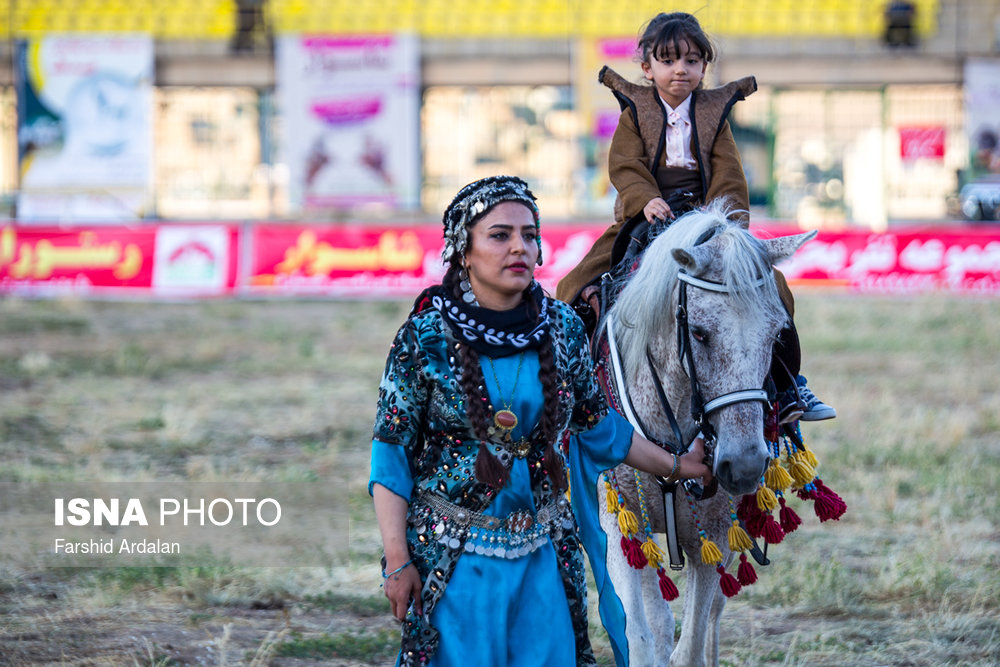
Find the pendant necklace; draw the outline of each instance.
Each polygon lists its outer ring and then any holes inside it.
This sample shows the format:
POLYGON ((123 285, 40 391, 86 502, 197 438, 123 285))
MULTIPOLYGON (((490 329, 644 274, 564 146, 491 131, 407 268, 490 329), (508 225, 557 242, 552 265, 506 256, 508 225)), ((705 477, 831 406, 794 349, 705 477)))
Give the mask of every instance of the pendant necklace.
POLYGON ((504 437, 509 439, 511 431, 518 425, 518 418, 511 408, 514 398, 524 357, 523 351, 520 355, 514 382, 511 391, 510 400, 504 400, 501 390, 501 386, 493 363, 493 359, 488 357, 489 362, 497 388, 497 390, 500 401, 503 405, 503 409, 495 412, 493 418, 493 422, 496 428, 503 432, 504 437))

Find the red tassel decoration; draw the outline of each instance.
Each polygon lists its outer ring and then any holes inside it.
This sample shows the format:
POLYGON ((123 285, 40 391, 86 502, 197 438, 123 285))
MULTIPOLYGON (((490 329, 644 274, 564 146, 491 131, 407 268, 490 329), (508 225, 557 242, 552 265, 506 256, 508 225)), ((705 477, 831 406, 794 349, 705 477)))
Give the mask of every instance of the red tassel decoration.
POLYGON ((829 519, 838 520, 847 511, 847 505, 839 495, 834 492, 820 479, 816 478, 813 483, 816 487, 816 493, 825 497, 831 506, 831 513, 829 519))
POLYGON ((646 566, 648 562, 644 552, 642 550, 642 544, 637 538, 630 538, 630 546, 631 564, 633 568, 640 569, 646 566))
POLYGON ((802 500, 806 501, 811 500, 815 500, 815 491, 809 491, 804 487, 800 488, 796 491, 796 495, 802 500))
POLYGON ((623 536, 621 545, 624 554, 629 565, 635 569, 641 569, 646 566, 647 560, 642 550, 640 541, 635 538, 627 538, 623 536))
POLYGON ((740 582, 730 574, 726 572, 721 564, 716 567, 717 571, 720 575, 720 586, 723 592, 726 597, 733 597, 739 593, 741 589, 740 582))
POLYGON ((814 501, 814 511, 821 522, 829 520, 837 520, 846 512, 847 506, 840 496, 827 487, 820 478, 815 478, 812 483, 814 490, 808 492, 804 487, 796 492, 800 499, 814 501))
POLYGON ((758 513, 753 516, 744 522, 747 531, 750 536, 754 538, 759 538, 763 537, 767 520, 771 515, 763 513, 758 513))
POLYGON ((773 517, 774 516, 767 515, 766 521, 764 527, 763 536, 767 544, 779 544, 784 538, 785 534, 781 527, 773 517))
POLYGON ((659 587, 663 599, 669 602, 678 598, 679 592, 674 583, 666 574, 664 568, 658 569, 659 587))
POLYGON ((787 506, 784 497, 779 497, 779 503, 781 508, 779 512, 780 526, 786 534, 794 532, 802 522, 801 518, 797 514, 792 508, 787 506))
POLYGON ((821 523, 836 518, 836 507, 826 495, 816 493, 814 504, 814 510, 821 523))
POLYGON ((742 586, 747 586, 751 585, 757 581, 757 575, 755 570, 752 565, 748 560, 746 554, 740 553, 740 564, 738 568, 738 573, 737 577, 739 582, 742 586))
POLYGON ((756 503, 756 498, 755 494, 747 494, 742 497, 738 505, 736 510, 738 517, 745 522, 751 518, 752 516, 761 512, 756 503))
POLYGON ((753 493, 743 496, 737 508, 737 516, 742 520, 749 535, 754 538, 759 538, 763 536, 764 523, 768 515, 760 510, 756 502, 756 498, 753 493))

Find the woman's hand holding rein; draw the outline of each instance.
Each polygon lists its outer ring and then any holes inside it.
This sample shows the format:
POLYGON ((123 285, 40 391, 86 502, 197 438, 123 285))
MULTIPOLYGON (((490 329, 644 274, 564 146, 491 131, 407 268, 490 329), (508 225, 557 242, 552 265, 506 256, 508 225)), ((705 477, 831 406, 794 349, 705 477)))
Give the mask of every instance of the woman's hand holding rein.
POLYGON ((705 455, 703 438, 696 437, 689 450, 675 462, 674 455, 662 449, 635 431, 632 440, 632 445, 625 460, 628 465, 650 473, 675 479, 700 479, 703 485, 707 486, 712 480, 713 476, 710 468, 704 463, 705 455))
POLYGON ((700 437, 696 437, 688 451, 684 454, 680 456, 679 471, 678 479, 701 479, 703 486, 708 486, 711 482, 713 477, 711 469, 704 462, 706 455, 704 449, 704 440, 700 437))

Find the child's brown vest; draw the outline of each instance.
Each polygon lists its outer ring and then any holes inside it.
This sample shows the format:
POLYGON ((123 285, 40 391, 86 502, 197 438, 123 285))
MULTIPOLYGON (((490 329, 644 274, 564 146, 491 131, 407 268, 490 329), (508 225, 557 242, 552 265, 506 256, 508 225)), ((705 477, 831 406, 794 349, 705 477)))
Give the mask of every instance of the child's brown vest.
MULTIPOLYGON (((756 77, 749 76, 713 89, 699 89, 693 94, 690 107, 693 141, 693 151, 699 166, 703 192, 707 192, 711 177, 711 155, 715 139, 734 104, 757 90, 756 77)), ((649 161, 647 165, 654 177, 661 161, 664 148, 667 123, 667 113, 654 86, 630 82, 606 65, 599 73, 599 81, 613 92, 623 110, 630 109, 640 133, 649 161)), ((619 198, 615 204, 615 219, 621 221, 623 217, 621 202, 619 198)))

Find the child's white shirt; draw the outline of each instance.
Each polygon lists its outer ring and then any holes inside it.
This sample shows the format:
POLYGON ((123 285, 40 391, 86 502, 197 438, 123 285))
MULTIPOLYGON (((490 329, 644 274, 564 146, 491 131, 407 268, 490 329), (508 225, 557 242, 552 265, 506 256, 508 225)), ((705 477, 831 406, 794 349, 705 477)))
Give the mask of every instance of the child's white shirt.
POLYGON ((661 102, 667 115, 667 125, 665 135, 666 167, 678 167, 692 170, 697 169, 697 163, 691 151, 692 131, 692 126, 689 113, 691 100, 691 94, 674 110, 667 102, 660 97, 661 102))

